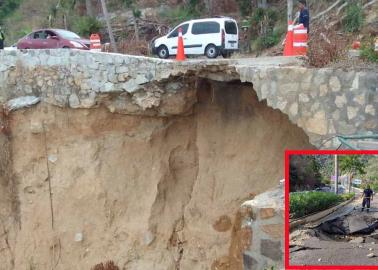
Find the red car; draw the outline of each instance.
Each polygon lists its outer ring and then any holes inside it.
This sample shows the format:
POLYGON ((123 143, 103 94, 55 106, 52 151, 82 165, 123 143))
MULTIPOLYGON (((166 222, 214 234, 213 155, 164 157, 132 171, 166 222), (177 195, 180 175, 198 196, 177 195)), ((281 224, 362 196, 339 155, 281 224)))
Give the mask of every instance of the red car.
POLYGON ((90 46, 90 41, 87 39, 83 39, 75 33, 66 30, 60 29, 42 29, 31 33, 26 36, 18 41, 17 46, 18 49, 45 49, 68 48, 72 48, 85 50, 89 50, 90 46))

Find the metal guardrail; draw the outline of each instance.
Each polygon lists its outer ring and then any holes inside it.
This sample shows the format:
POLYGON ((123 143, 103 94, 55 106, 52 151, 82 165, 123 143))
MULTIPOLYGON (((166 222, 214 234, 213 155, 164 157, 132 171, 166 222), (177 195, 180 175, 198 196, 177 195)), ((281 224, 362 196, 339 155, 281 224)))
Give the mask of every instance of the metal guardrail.
POLYGON ((303 217, 295 219, 291 219, 289 222, 289 227, 290 231, 291 231, 299 226, 304 225, 311 222, 315 222, 333 213, 339 209, 340 208, 348 204, 354 200, 356 198, 352 198, 339 204, 331 206, 330 208, 320 211, 316 213, 313 213, 303 217))
POLYGON ((367 148, 378 149, 378 139, 378 134, 372 134, 370 135, 347 135, 349 136, 340 135, 336 136, 342 145, 343 145, 353 150, 363 150, 367 148), (350 143, 351 139, 353 141, 357 141, 357 146, 350 143), (377 141, 358 141, 359 140, 377 140, 377 141))

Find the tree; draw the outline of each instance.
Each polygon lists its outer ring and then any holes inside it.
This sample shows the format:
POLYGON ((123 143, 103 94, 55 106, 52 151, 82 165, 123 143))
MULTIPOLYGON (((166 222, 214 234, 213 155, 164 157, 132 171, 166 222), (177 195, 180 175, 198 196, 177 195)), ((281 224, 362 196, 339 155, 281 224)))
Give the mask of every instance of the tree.
POLYGON ((268 7, 267 0, 258 0, 258 7, 261 8, 266 9, 268 7))
POLYGON ((56 6, 51 8, 50 9, 50 14, 48 20, 49 18, 49 24, 53 25, 56 15, 57 17, 58 12, 61 12, 63 21, 64 28, 67 29, 68 29, 69 22, 68 21, 68 14, 70 14, 74 8, 76 3, 76 0, 59 0, 56 6))
POLYGON ((139 20, 141 16, 141 12, 137 6, 136 1, 137 0, 123 0, 124 3, 126 8, 131 9, 132 11, 134 22, 134 26, 135 38, 138 43, 139 40, 139 29, 138 20, 139 20))
POLYGON ((94 17, 94 13, 92 4, 92 0, 85 0, 86 10, 87 16, 94 17))
POLYGON ((213 15, 213 0, 206 0, 205 3, 206 8, 210 17, 214 16, 213 15))
POLYGON ((351 190, 351 185, 352 179, 355 174, 365 174, 366 162, 364 162, 361 155, 343 155, 345 156, 340 156, 339 165, 340 171, 343 173, 347 174, 349 179, 348 192, 352 191, 351 190))
POLYGON ((320 166, 319 161, 315 157, 317 156, 309 155, 290 155, 289 170, 289 174, 290 192, 304 190, 311 190, 321 185, 321 179, 322 177, 320 171, 320 166))
POLYGON ((368 161, 366 168, 366 179, 370 181, 378 182, 378 157, 375 156, 371 156, 368 161))
POLYGON ((100 0, 101 2, 103 13, 107 26, 108 33, 113 52, 118 52, 116 45, 115 40, 112 29, 109 16, 106 5, 105 0, 100 0))
POLYGON ((292 13, 293 11, 293 0, 287 0, 287 19, 288 21, 292 21, 293 19, 292 13))

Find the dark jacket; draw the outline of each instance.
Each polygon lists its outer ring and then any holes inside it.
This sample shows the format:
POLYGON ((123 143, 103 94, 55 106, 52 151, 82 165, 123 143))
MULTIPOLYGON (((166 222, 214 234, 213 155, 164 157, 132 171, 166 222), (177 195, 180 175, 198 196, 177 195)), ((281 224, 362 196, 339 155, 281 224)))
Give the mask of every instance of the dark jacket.
POLYGON ((0 50, 3 50, 4 48, 4 41, 5 37, 3 32, 0 30, 0 50))
POLYGON ((307 8, 304 8, 304 9, 300 11, 299 22, 299 24, 303 24, 304 26, 308 31, 309 33, 309 29, 310 17, 309 12, 307 8))
POLYGON ((373 194, 373 191, 370 189, 365 189, 363 192, 364 199, 365 198, 371 198, 373 194))

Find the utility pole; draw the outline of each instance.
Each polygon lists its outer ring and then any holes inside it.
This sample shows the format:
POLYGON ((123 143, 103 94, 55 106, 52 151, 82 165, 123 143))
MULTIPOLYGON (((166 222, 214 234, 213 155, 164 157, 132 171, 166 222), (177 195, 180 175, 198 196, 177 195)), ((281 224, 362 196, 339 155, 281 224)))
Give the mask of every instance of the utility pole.
POLYGON ((102 6, 103 14, 105 18, 107 26, 109 36, 111 45, 113 50, 113 52, 117 53, 118 52, 117 49, 114 36, 113 33, 110 21, 110 18, 107 9, 106 5, 105 0, 100 0, 102 6))
POLYGON ((335 182, 335 193, 338 194, 338 177, 339 173, 338 166, 338 157, 337 153, 334 157, 334 166, 335 182))

